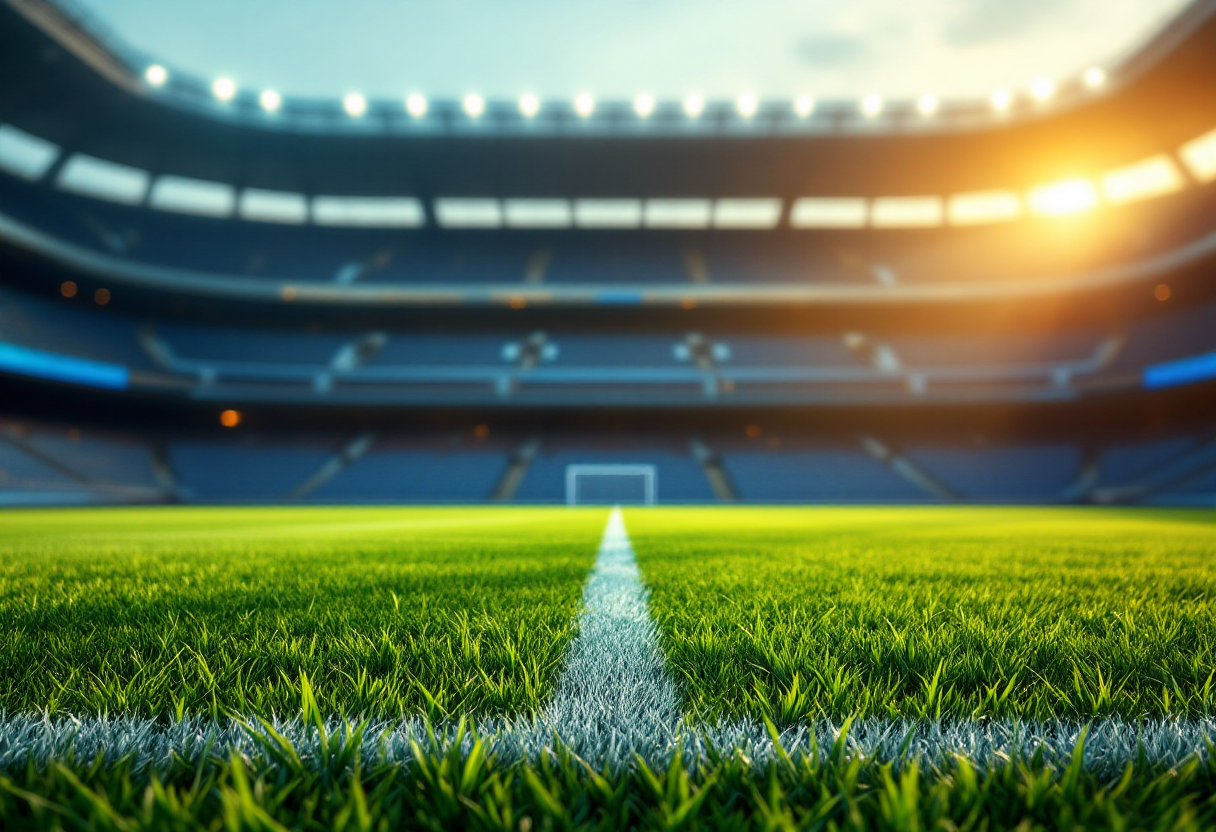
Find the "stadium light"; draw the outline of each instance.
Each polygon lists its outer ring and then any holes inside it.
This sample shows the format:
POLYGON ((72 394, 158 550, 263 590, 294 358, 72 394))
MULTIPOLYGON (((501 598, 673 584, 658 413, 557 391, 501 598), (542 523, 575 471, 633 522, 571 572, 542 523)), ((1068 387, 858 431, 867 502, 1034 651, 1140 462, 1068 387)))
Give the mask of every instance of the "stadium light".
POLYGON ((167 82, 169 75, 168 71, 164 66, 157 64, 152 64, 145 69, 144 78, 148 84, 155 87, 159 87, 163 85, 167 82))
POLYGON ((412 93, 406 99, 405 106, 408 113, 415 118, 420 118, 426 115, 428 108, 428 103, 426 98, 422 95, 418 93, 412 93))
POLYGON ((1037 101, 1044 102, 1052 98, 1056 91, 1056 84, 1052 79, 1044 77, 1040 77, 1032 80, 1030 87, 1030 91, 1033 98, 1037 101))
POLYGON ((801 118, 809 117, 814 111, 815 105, 815 101, 812 96, 803 94, 794 101, 794 111, 797 116, 801 118))
POLYGON ((593 113, 595 108, 595 99, 590 93, 582 92, 575 96, 573 104, 575 112, 582 118, 590 117, 593 113))
POLYGON ((756 114, 758 107, 758 101, 755 95, 751 93, 745 93, 740 95, 736 102, 736 108, 740 116, 746 119, 750 119, 756 114))
POLYGON ((924 116, 931 116, 937 113, 940 105, 937 96, 930 94, 924 94, 919 97, 917 104, 918 111, 924 116))
POLYGON ((1000 89, 993 92, 989 99, 993 110, 1000 114, 1007 112, 1013 103, 1013 95, 1008 89, 1000 89))
POLYGON ((882 111, 884 103, 882 97, 876 94, 868 94, 862 99, 861 106, 862 113, 868 118, 873 118, 878 116, 882 111))
POLYGON ((653 112, 655 108, 655 100, 653 95, 649 93, 643 93, 636 96, 633 103, 633 107, 635 112, 639 117, 644 119, 649 117, 653 112))
POLYGON ((1082 79, 1085 86, 1091 89, 1096 89, 1105 85, 1107 78, 1106 72, 1101 67, 1090 67, 1083 74, 1082 79))
POLYGON ((1198 181, 1204 183, 1216 180, 1216 129, 1206 134, 1188 142, 1179 149, 1179 155, 1194 178, 1198 181))
POLYGON ((691 118, 698 118, 703 112, 705 103, 703 96, 698 93, 694 93, 685 97, 683 104, 683 108, 687 116, 691 118))
POLYGON ((1077 178, 1043 185, 1032 189, 1029 194, 1029 205, 1032 212, 1044 216, 1061 216, 1075 214, 1093 209, 1097 204, 1097 191, 1089 180, 1077 178))
POLYGON ((1022 213, 1022 204, 1019 195, 1013 191, 1001 190, 959 193, 950 197, 948 205, 949 222, 954 225, 977 225, 1011 221, 1019 218, 1022 213))
POLYGON ((526 93, 519 99, 519 109, 522 115, 527 118, 533 118, 539 112, 540 106, 539 98, 534 93, 526 93))
POLYGON ((872 226, 883 228, 906 228, 939 226, 942 222, 943 216, 942 200, 935 196, 917 196, 913 197, 877 197, 871 203, 870 222, 872 226))
POLYGON ((277 91, 271 90, 264 90, 260 95, 259 100, 260 104, 265 111, 270 112, 275 112, 279 110, 282 102, 281 96, 277 91))
POLYGON ((221 77, 214 80, 212 86, 213 95, 219 100, 225 102, 231 101, 235 97, 236 91, 236 84, 231 78, 225 77, 221 77))
POLYGON ((1169 155, 1161 154, 1124 167, 1106 172, 1101 178, 1102 192, 1107 201, 1113 204, 1120 204, 1148 199, 1179 191, 1186 185, 1183 175, 1169 155))
POLYGON ((343 105, 345 111, 352 117, 361 117, 366 113, 367 107, 366 99, 361 94, 355 93, 350 93, 344 98, 343 105))
POLYGON ((462 104, 464 110, 467 115, 472 118, 478 118, 484 113, 485 107, 484 99, 478 94, 474 93, 470 93, 464 97, 462 104))

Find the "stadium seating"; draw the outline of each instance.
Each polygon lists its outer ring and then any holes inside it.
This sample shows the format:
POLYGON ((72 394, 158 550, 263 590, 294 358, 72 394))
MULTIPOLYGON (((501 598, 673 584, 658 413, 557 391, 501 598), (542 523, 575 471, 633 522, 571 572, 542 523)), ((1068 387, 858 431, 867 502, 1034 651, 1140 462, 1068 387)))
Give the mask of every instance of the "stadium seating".
POLYGON ((926 472, 969 500, 983 502, 1052 502, 1062 499, 1080 471, 1081 455, 1077 448, 1065 445, 1027 446, 1003 447, 916 447, 905 451, 907 457, 926 472))
POLYGON ((501 450, 441 450, 389 448, 375 450, 338 473, 309 496, 310 501, 342 503, 479 503, 489 500, 506 467, 508 454, 501 450))
POLYGON ((247 442, 239 444, 212 442, 185 441, 170 444, 169 459, 184 493, 191 499, 204 502, 272 502, 286 499, 291 490, 320 468, 334 452, 322 447, 247 442))
POLYGON ((721 108, 696 119, 636 119, 629 106, 608 106, 581 122, 521 121, 496 110, 465 134, 458 104, 421 133, 400 103, 363 120, 335 107, 305 125, 289 107, 269 120, 254 98, 216 109, 209 92, 181 107, 176 84, 115 83, 63 42, 53 14, 38 22, 0 3, 0 17, 14 32, 0 61, 16 71, 0 95, 0 415, 33 427, 4 441, 5 493, 38 492, 44 500, 401 502, 564 501, 566 467, 587 462, 655 465, 659 502, 1202 502, 1210 498, 1216 305, 1209 275, 1216 260, 1216 165, 1207 86, 1189 83, 1197 67, 1216 64, 1197 39, 1186 61, 1149 65, 1134 83, 1065 91, 1045 110, 1020 101, 1003 116, 942 107, 930 129, 909 101, 872 120, 827 102, 806 122, 721 108), (80 184, 72 173, 125 164, 129 191, 80 184), (1110 182, 1146 160, 1163 177, 1129 198, 1110 182), (1179 107, 1143 92, 1168 88, 1183 74, 1194 106, 1179 107), (1067 175, 1080 203, 1042 201, 1042 187, 1067 175), (969 216, 957 206, 996 193, 999 216, 969 216), (482 424, 479 441, 452 441, 449 427, 482 424))
POLYGON ((860 449, 791 447, 787 446, 764 450, 741 450, 723 453, 724 468, 737 490, 741 501, 760 503, 882 503, 886 502, 915 503, 936 501, 934 496, 919 489, 860 449))

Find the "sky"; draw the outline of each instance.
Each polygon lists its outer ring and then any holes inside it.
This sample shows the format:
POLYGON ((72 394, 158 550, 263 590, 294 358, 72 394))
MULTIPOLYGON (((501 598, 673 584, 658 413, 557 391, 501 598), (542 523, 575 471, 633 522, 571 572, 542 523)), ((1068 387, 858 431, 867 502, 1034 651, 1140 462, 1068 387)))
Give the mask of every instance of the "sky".
POLYGON ((474 91, 488 98, 512 99, 528 91, 546 100, 566 99, 584 90, 601 99, 630 99, 643 92, 674 101, 694 92, 711 99, 730 99, 747 92, 768 100, 812 95, 819 99, 850 99, 873 93, 895 99, 930 93, 946 98, 982 98, 997 89, 1022 90, 1036 77, 1070 78, 1092 65, 1113 68, 1186 6, 1188 0, 71 0, 127 45, 169 68, 208 79, 226 74, 245 89, 273 88, 286 95, 337 97, 356 91, 370 97, 397 97, 416 91, 433 98, 458 97, 474 91))

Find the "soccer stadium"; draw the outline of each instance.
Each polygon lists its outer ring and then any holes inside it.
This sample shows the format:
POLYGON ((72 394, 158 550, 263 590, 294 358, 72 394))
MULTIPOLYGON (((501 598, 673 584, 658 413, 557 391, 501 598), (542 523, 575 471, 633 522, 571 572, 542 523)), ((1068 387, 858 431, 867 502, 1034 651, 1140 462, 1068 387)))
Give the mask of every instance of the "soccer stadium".
POLYGON ((866 0, 493 2, 0 0, 0 826, 6 829, 863 830, 1216 829, 1216 3, 1211 0, 866 0))

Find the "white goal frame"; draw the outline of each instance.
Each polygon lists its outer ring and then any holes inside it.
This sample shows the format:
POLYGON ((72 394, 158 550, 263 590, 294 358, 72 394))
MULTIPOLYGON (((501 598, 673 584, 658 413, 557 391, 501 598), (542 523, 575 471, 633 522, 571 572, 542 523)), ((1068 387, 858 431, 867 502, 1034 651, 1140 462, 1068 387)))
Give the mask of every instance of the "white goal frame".
POLYGON ((644 505, 655 505, 657 493, 657 466, 650 464, 571 464, 565 468, 566 494, 566 503, 571 506, 578 505, 577 494, 577 485, 579 477, 594 476, 641 476, 643 479, 644 505))

